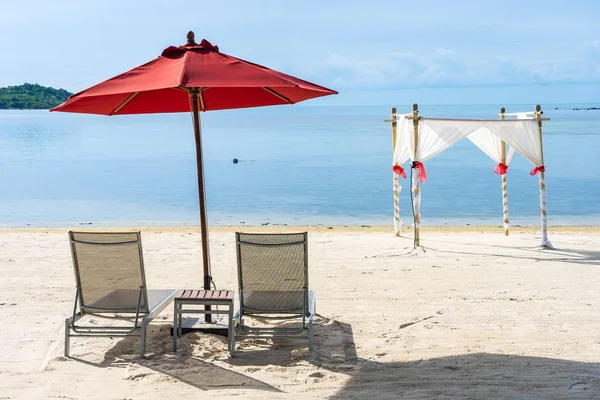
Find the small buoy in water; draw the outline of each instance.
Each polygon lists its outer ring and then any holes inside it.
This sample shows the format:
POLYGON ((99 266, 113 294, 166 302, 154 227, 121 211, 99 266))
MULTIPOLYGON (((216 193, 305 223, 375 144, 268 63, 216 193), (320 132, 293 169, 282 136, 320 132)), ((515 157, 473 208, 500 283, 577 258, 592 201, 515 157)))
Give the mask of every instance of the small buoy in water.
POLYGON ((236 158, 234 158, 233 161, 234 164, 237 164, 238 163, 238 159, 236 158))

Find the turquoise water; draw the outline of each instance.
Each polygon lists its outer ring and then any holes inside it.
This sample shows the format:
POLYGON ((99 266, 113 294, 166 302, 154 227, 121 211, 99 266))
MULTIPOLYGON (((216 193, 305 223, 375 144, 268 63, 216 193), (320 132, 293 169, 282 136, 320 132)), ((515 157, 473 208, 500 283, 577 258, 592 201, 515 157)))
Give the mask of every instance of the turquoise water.
MULTIPOLYGON (((190 114, 169 114, 109 117, 29 111, 0 111, 0 226, 69 226, 91 223, 95 225, 196 225, 199 217, 196 181, 195 152, 190 114)), ((248 224, 389 224, 392 219, 391 135, 389 119, 390 108, 385 106, 351 107, 316 107, 297 105, 291 106, 216 112, 202 114, 202 123, 209 222, 213 225, 248 224)), ((545 116, 552 119, 544 125, 544 143, 548 196, 549 224, 600 224, 600 160, 600 111, 572 111, 576 107, 592 107, 597 105, 544 105, 545 116)), ((502 213, 500 177, 492 172, 495 163, 468 141, 464 140, 426 163, 428 180, 422 187, 422 220, 424 224, 500 224, 502 213)), ((508 170, 509 207, 512 224, 536 224, 539 218, 539 199, 537 179, 528 175, 532 165, 517 155, 508 170)), ((420 106, 422 117, 497 118, 498 105, 479 106, 420 106)), ((405 222, 410 222, 410 200, 409 181, 404 181, 405 190, 401 194, 401 212, 405 222)), ((533 105, 505 105, 508 112, 531 110, 533 105)), ((409 112, 410 106, 397 106, 399 112, 409 112)))

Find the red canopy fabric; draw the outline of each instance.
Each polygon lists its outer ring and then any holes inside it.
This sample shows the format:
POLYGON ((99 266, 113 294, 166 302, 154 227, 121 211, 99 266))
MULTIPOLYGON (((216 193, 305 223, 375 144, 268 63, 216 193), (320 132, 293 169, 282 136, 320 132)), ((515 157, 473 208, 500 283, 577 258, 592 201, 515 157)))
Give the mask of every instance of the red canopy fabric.
POLYGON ((204 40, 198 45, 191 39, 186 45, 177 47, 173 46, 168 48, 156 59, 71 96, 66 102, 52 109, 51 111, 110 115, 181 112, 191 112, 189 89, 197 87, 200 91, 200 111, 218 110, 288 104, 292 104, 309 99, 338 93, 337 92, 259 65, 219 52, 218 47, 204 40))

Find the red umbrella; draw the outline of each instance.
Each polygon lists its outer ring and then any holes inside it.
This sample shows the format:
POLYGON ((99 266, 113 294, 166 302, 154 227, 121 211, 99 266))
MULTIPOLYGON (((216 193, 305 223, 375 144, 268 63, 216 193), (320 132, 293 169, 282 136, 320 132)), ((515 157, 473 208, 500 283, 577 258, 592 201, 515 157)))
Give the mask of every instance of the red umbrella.
POLYGON ((204 39, 199 45, 194 40, 194 32, 188 32, 186 45, 177 47, 173 46, 166 48, 159 57, 147 63, 71 96, 68 101, 50 110, 56 111, 108 115, 180 112, 192 112, 196 145, 204 278, 204 288, 209 290, 211 281, 201 139, 199 111, 219 110, 288 104, 292 104, 309 99, 338 93, 337 92, 285 74, 220 52, 218 48, 204 39))

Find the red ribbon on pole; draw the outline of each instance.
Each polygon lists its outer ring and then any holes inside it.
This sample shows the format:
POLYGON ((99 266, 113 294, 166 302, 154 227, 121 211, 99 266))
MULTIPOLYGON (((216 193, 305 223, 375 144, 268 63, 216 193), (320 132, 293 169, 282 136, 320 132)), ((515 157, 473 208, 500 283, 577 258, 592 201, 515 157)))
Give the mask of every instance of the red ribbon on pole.
POLYGON ((501 163, 500 162, 494 170, 495 173, 498 174, 502 175, 507 173, 508 166, 505 164, 501 163))
POLYGON ((406 179, 406 174, 404 170, 404 168, 399 165, 394 165, 393 168, 393 172, 401 176, 405 179, 406 179))
POLYGON ((413 168, 415 168, 419 170, 419 174, 420 182, 424 184, 427 178, 425 168, 422 162, 418 161, 414 161, 413 164, 413 168))
POLYGON ((533 176, 534 176, 540 172, 545 172, 545 168, 542 164, 542 166, 537 166, 532 170, 530 171, 530 175, 533 176))

